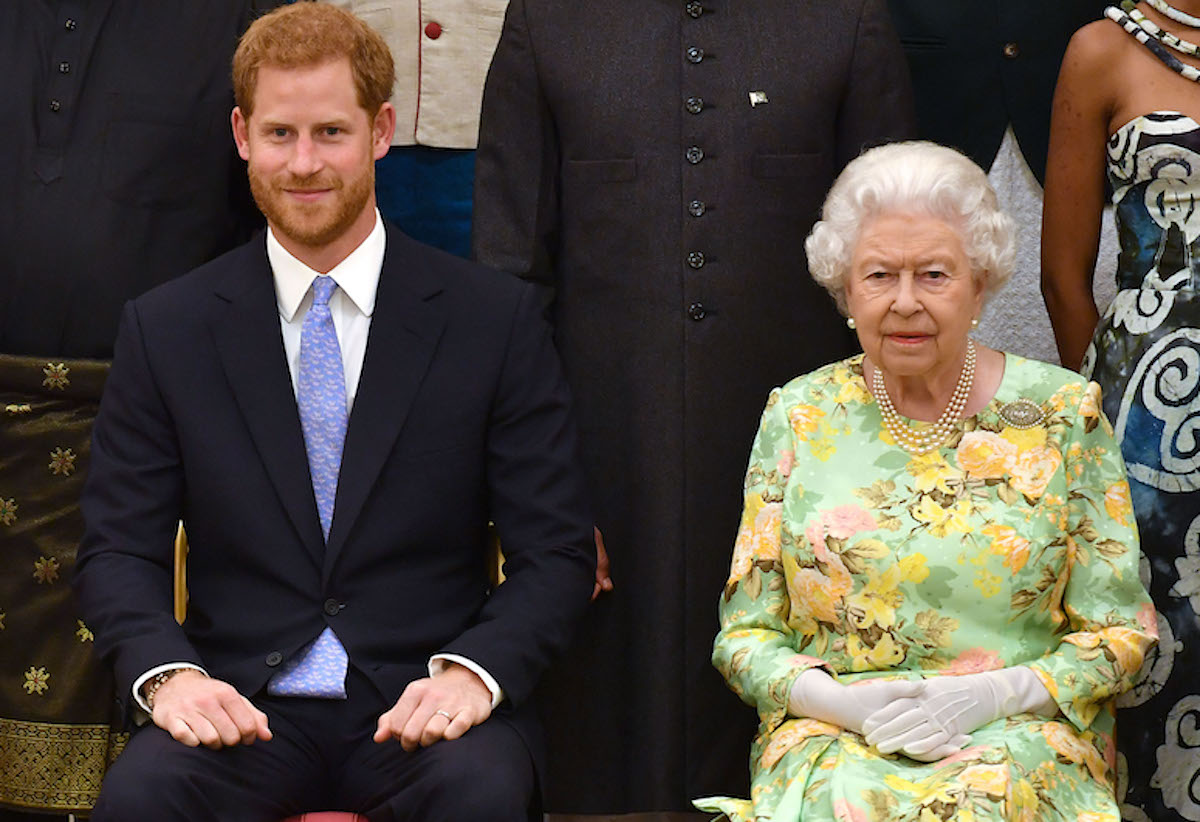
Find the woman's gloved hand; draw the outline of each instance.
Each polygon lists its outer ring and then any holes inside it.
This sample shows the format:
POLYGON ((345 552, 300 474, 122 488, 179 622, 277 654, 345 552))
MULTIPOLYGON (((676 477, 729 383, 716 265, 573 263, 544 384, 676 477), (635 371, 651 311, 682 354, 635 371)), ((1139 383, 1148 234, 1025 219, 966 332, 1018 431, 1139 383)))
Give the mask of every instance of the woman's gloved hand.
POLYGON ((935 761, 961 748, 970 741, 969 733, 1000 718, 1021 713, 1037 713, 1051 717, 1057 710, 1057 706, 1037 676, 1028 667, 1018 666, 997 671, 958 676, 937 676, 924 680, 922 689, 916 696, 901 698, 873 713, 863 721, 863 734, 867 742, 883 753, 899 751, 912 758, 924 761, 935 761))
POLYGON ((803 672, 797 679, 789 696, 788 710, 793 716, 818 719, 861 734, 863 730, 863 720, 902 699, 914 697, 922 691, 923 683, 919 680, 871 680, 848 686, 838 683, 823 669, 813 668, 803 672))

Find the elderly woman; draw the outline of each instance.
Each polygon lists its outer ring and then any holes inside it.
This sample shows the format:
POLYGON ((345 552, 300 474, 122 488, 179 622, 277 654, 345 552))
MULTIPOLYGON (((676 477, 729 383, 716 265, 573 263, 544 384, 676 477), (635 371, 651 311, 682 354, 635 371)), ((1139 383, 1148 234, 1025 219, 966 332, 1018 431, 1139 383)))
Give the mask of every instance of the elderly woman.
POLYGON ((771 392, 751 455, 741 522, 713 658, 734 691, 759 710, 760 732, 751 749, 752 797, 747 801, 711 797, 696 804, 738 820, 818 821, 1055 820, 1118 822, 1112 754, 1113 697, 1128 688, 1155 636, 1155 613, 1139 580, 1137 539, 1121 457, 1099 405, 1098 388, 1069 371, 984 348, 967 336, 988 297, 1010 276, 1014 255, 1013 231, 979 167, 953 150, 927 143, 901 143, 872 149, 848 165, 833 187, 806 246, 813 276, 831 292, 859 339, 865 354, 824 367, 771 392))

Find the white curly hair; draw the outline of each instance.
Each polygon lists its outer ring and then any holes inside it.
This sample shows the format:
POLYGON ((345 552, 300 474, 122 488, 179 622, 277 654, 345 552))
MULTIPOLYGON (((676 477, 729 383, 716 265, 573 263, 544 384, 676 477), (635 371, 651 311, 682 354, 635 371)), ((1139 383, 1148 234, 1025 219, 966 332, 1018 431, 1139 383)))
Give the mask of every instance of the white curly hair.
POLYGON ((831 293, 840 311, 846 315, 845 280, 862 226, 875 217, 894 213, 933 216, 957 228, 974 275, 983 287, 985 301, 998 291, 1013 273, 1016 247, 1014 221, 999 209, 997 198, 982 169, 959 151, 927 141, 911 141, 888 144, 868 150, 847 165, 834 183, 823 205, 821 220, 816 223, 805 242, 809 270, 813 278, 831 293))

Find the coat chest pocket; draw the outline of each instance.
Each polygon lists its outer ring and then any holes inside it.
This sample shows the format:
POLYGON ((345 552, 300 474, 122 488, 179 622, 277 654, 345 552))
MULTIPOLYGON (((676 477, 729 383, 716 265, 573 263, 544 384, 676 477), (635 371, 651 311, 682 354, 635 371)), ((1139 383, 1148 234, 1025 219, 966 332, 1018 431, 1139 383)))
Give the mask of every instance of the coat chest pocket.
POLYGON ((567 182, 580 183, 624 182, 634 180, 637 174, 637 163, 634 158, 626 159, 592 160, 566 160, 564 167, 564 177, 567 182))

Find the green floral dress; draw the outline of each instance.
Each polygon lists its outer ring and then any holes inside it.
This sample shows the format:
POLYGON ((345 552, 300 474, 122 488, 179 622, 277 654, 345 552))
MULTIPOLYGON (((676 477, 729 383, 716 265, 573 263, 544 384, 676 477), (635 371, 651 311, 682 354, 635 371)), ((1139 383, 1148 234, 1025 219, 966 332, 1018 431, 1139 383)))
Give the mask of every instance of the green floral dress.
POLYGON ((914 822, 990 820, 1120 822, 1114 795, 1113 696, 1127 689, 1156 637, 1156 615, 1139 577, 1136 530, 1120 453, 1100 409, 1099 388, 1069 371, 1009 355, 995 399, 941 449, 914 458, 893 443, 863 380, 861 355, 798 378, 770 395, 751 455, 744 506, 712 659, 733 690, 759 711, 760 731, 751 748, 752 799, 707 798, 695 802, 703 810, 725 812, 732 820, 914 822), (860 735, 814 719, 789 717, 785 705, 795 677, 810 667, 823 666, 845 685, 873 677, 922 677, 970 673, 1023 664, 1035 671, 1060 707, 1055 719, 1020 714, 977 729, 968 748, 936 763, 924 763, 871 750, 860 735))

